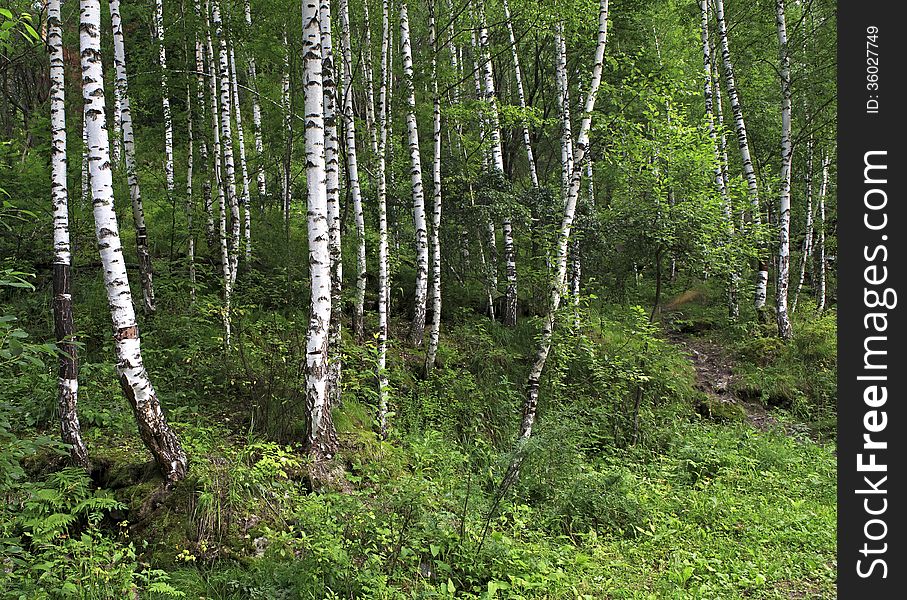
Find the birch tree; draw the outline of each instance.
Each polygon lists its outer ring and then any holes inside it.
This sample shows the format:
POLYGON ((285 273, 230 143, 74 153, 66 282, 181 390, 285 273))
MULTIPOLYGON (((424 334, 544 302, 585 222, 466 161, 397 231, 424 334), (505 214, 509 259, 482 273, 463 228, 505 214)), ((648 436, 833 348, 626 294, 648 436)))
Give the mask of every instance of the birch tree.
MULTIPOLYGON (((260 102, 258 96, 258 84, 257 67, 254 53, 249 52, 247 70, 249 83, 253 88, 255 93, 251 94, 253 125, 253 137, 257 163, 256 174, 259 203, 263 203, 267 195, 266 179, 264 165, 264 155, 262 135, 262 120, 260 102)), ((250 0, 244 0, 244 15, 247 28, 252 31, 252 22, 250 0)))
MULTIPOLYGON (((502 139, 500 125, 500 118, 495 87, 493 66, 490 53, 488 32, 486 22, 484 1, 480 1, 478 10, 479 26, 478 36, 482 67, 482 90, 484 99, 488 107, 488 129, 491 140, 491 164, 494 170, 504 177, 504 169, 502 139)), ((503 320, 505 325, 515 326, 517 317, 517 277, 512 219, 508 211, 502 221, 502 237, 504 248, 504 257, 507 282, 503 320)))
MULTIPOLYGON (((719 40, 721 47, 722 59, 728 96, 730 101, 744 174, 747 183, 751 206, 750 218, 753 224, 758 227, 761 222, 758 184, 752 160, 746 127, 736 85, 736 80, 730 53, 728 34, 724 13, 723 0, 714 0, 719 40)), ((757 311, 761 311, 765 305, 767 294, 768 272, 766 263, 760 258, 757 277, 754 300, 754 305, 757 311)))
POLYGON ((390 36, 391 32, 389 24, 390 12, 390 0, 382 0, 382 34, 380 68, 379 112, 378 116, 377 189, 379 239, 378 248, 378 296, 377 369, 378 391, 378 434, 381 439, 386 438, 388 427, 387 417, 388 413, 389 387, 386 371, 386 360, 388 336, 388 311, 390 283, 389 278, 386 161, 388 136, 389 108, 389 82, 390 36))
POLYGON ((817 287, 816 292, 818 312, 823 312, 826 304, 826 247, 825 243, 826 231, 826 202, 829 180, 829 169, 831 162, 830 156, 825 156, 822 161, 822 180, 818 200, 817 246, 817 287))
POLYGON ((801 249, 801 258, 797 283, 790 305, 790 313, 794 313, 798 304, 799 296, 805 280, 808 262, 812 257, 813 217, 813 179, 812 175, 813 167, 813 140, 811 135, 807 140, 807 157, 804 175, 805 193, 805 218, 804 237, 801 249))
MULTIPOLYGON (((340 9, 342 44, 342 53, 345 90, 343 94, 344 139, 346 152, 346 166, 348 185, 353 207, 356 231, 356 293, 352 320, 354 333, 359 340, 364 336, 364 305, 367 277, 365 225, 358 165, 355 120, 353 110, 353 74, 350 25, 348 0, 340 0, 340 9)), ((365 83, 369 89, 372 85, 369 77, 365 83)), ((367 54, 372 51, 366 41, 367 54)))
POLYGON ((231 118, 231 96, 230 73, 227 43, 220 12, 220 0, 214 0, 211 5, 212 11, 212 23, 219 48, 218 61, 220 124, 221 146, 225 179, 223 183, 227 202, 230 208, 231 232, 229 250, 229 272, 231 287, 235 285, 238 270, 241 228, 239 204, 236 191, 236 179, 231 118))
POLYGON ((307 224, 311 294, 310 315, 306 339, 306 364, 305 368, 307 432, 306 445, 317 459, 330 459, 336 451, 337 441, 331 416, 328 392, 328 378, 329 327, 332 309, 330 252, 326 171, 324 118, 323 57, 321 44, 320 3, 316 0, 303 0, 302 13, 302 55, 304 71, 305 137, 307 204, 307 224))
POLYGON ((782 95, 781 164, 781 181, 780 185, 778 269, 776 299, 776 313, 779 335, 783 339, 789 339, 792 334, 792 327, 788 311, 788 292, 790 280, 790 224, 791 202, 791 175, 793 148, 791 137, 791 115, 792 111, 790 65, 784 0, 776 0, 776 20, 780 50, 780 72, 782 95))
POLYGON ((568 257, 568 247, 581 181, 581 168, 588 148, 592 114, 601 80, 607 36, 608 0, 600 0, 597 43, 593 62, 592 75, 584 105, 584 112, 574 150, 574 162, 570 177, 563 217, 557 237, 555 261, 556 271, 550 283, 549 300, 538 347, 530 365, 526 397, 524 403, 519 435, 521 443, 530 438, 537 413, 541 377, 551 346, 556 314, 559 308, 566 280, 568 257))
POLYGON ((64 61, 61 16, 61 0, 49 0, 47 8, 47 43, 50 66, 51 154, 51 191, 53 215, 53 310, 56 342, 60 350, 58 372, 58 402, 60 417, 62 442, 69 445, 70 457, 73 463, 87 469, 91 468, 86 446, 82 438, 77 406, 78 398, 78 364, 77 347, 74 343, 73 308, 71 285, 72 279, 67 174, 64 61))
POLYGON ((428 346, 425 359, 425 372, 429 373, 434 366, 439 344, 441 313, 441 258, 440 235, 442 200, 441 157, 441 105, 438 87, 437 56, 440 51, 435 13, 436 2, 432 0, 429 10, 430 45, 432 49, 431 68, 431 80, 433 103, 433 161, 432 165, 433 189, 433 205, 431 229, 432 291, 432 319, 428 346))
POLYGON ((332 308, 329 332, 330 342, 329 382, 328 386, 331 403, 339 403, 341 391, 341 377, 342 369, 340 348, 341 332, 343 264, 342 260, 339 194, 339 141, 337 127, 337 90, 334 58, 330 0, 320 0, 321 49, 323 62, 322 75, 324 97, 323 102, 325 138, 325 175, 328 211, 329 247, 331 266, 331 284, 332 308))
POLYGON ((513 26, 508 0, 502 0, 502 5, 507 28, 514 66, 514 74, 520 109, 523 113, 522 124, 523 141, 526 152, 530 179, 534 188, 538 188, 539 184, 535 158, 532 146, 528 121, 525 116, 527 110, 527 106, 517 42, 513 26))
POLYGON ((135 229, 136 246, 143 297, 143 310, 151 315, 155 310, 152 266, 148 244, 148 235, 145 221, 143 204, 137 172, 135 153, 135 142, 126 68, 125 46, 120 9, 120 0, 110 0, 109 5, 114 46, 115 81, 121 97, 121 119, 127 179, 130 192, 135 229))
POLYGON ((401 53, 406 107, 406 124, 410 157, 413 212, 415 230, 416 272, 414 307, 414 314, 410 329, 410 343, 415 346, 422 345, 426 320, 428 281, 428 250, 427 231, 418 128, 416 118, 416 104, 414 80, 413 59, 407 5, 406 0, 402 0, 399 9, 401 53))
POLYGON ((229 245, 227 233, 227 199, 223 177, 222 160, 224 155, 222 148, 220 131, 221 123, 221 114, 218 101, 218 91, 221 87, 221 78, 220 73, 214 66, 214 54, 211 29, 209 4, 206 0, 204 4, 206 32, 206 51, 207 61, 211 74, 208 80, 209 88, 210 114, 212 121, 214 178, 218 196, 219 214, 219 238, 221 254, 221 266, 224 284, 224 300, 223 317, 225 332, 224 345, 228 351, 231 345, 231 317, 233 280, 229 245))
POLYGON ((252 250, 251 223, 251 211, 250 182, 248 171, 245 148, 245 139, 242 121, 239 88, 234 50, 231 44, 229 51, 230 73, 234 118, 237 131, 237 142, 239 153, 242 188, 243 223, 243 239, 245 254, 245 259, 247 263, 251 260, 252 250))
POLYGON ((161 71, 160 76, 165 139, 165 158, 164 171, 168 203, 173 203, 175 194, 174 154, 173 147, 173 128, 169 93, 168 88, 168 77, 166 47, 164 41, 163 0, 156 0, 154 15, 154 23, 155 33, 158 45, 158 58, 161 71))
POLYGON ((140 341, 113 202, 113 191, 108 132, 106 118, 100 36, 101 13, 99 0, 80 0, 80 59, 82 74, 82 89, 86 118, 89 147, 89 167, 94 219, 107 296, 111 312, 120 385, 132 407, 142 440, 151 452, 167 483, 171 485, 185 477, 188 467, 188 461, 178 439, 168 425, 147 372, 143 364, 140 341))

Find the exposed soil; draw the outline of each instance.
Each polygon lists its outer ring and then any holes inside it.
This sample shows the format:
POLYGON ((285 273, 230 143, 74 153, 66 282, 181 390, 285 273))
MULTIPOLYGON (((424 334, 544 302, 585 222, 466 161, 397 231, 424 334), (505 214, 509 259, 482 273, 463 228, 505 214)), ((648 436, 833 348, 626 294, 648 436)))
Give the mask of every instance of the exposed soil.
POLYGON ((761 403, 739 397, 733 390, 734 376, 733 372, 734 360, 724 348, 708 339, 671 333, 668 337, 676 345, 682 348, 689 357, 696 371, 696 388, 707 394, 710 400, 717 405, 728 404, 740 407, 744 412, 746 422, 762 431, 776 429, 779 423, 766 409, 761 403))

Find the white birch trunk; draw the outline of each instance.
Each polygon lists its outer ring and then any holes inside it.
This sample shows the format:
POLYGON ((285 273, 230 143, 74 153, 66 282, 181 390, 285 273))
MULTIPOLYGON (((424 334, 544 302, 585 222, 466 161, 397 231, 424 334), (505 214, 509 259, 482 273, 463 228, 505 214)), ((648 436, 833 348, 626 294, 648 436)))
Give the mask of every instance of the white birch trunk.
MULTIPOLYGON (((206 220, 206 238, 209 250, 214 249, 217 243, 217 234, 215 230, 212 196, 212 186, 209 171, 209 156, 207 139, 204 135, 200 137, 199 151, 200 165, 202 173, 203 203, 206 220)), ((204 125, 207 114, 205 108, 208 103, 206 96, 206 89, 210 89, 210 84, 213 80, 213 73, 209 73, 210 65, 206 70, 204 45, 196 33, 195 46, 196 84, 196 94, 200 117, 200 122, 204 125), (206 72, 211 76, 206 78, 206 72)), ((198 22, 207 24, 207 18, 203 19, 199 1, 195 0, 194 6, 198 22)))
POLYGON ((152 453, 159 468, 170 485, 185 477, 188 466, 187 458, 176 436, 168 426, 147 372, 143 365, 139 336, 113 202, 113 190, 105 107, 100 37, 101 12, 99 0, 80 0, 80 55, 83 99, 86 105, 90 177, 95 225, 108 300, 111 312, 117 358, 117 367, 121 388, 132 406, 142 440, 152 453))
MULTIPOLYGON (((527 109, 527 105, 522 76, 522 72, 519 57, 517 42, 514 31, 509 5, 507 0, 502 0, 502 4, 511 47, 514 66, 514 73, 520 108, 524 113, 527 109)), ((532 147, 530 129, 529 131, 528 121, 524 118, 522 124, 523 139, 526 152, 531 182, 534 188, 538 188, 539 184, 535 159, 532 147)))
POLYGON ((530 437, 536 418, 541 377, 551 346, 555 319, 563 293, 567 269, 568 247, 581 181, 581 170, 575 165, 582 165, 588 147, 592 114, 601 80, 607 34, 608 0, 600 0, 598 36, 590 83, 585 102, 583 117, 575 146, 574 167, 571 176, 564 210, 564 214, 557 239, 556 252, 556 273, 551 285, 548 311, 545 318, 540 343, 530 367, 519 437, 522 443, 530 437))
MULTIPOLYGON (((488 106, 488 131, 491 141, 491 162, 493 169, 504 175, 503 149, 498 106, 494 80, 494 75, 489 46, 488 30, 486 24, 484 0, 478 8, 479 26, 479 45, 481 53, 483 81, 482 87, 484 99, 488 106)), ((515 326, 517 318, 517 275, 515 259, 515 251, 512 227, 512 218, 508 213, 502 221, 502 239, 504 247, 505 270, 507 281, 503 319, 504 325, 515 326)))
POLYGON ((246 157, 244 131, 242 121, 240 98, 235 59, 234 50, 230 45, 229 54, 233 109, 237 132, 237 143, 239 151, 240 169, 242 184, 243 229, 244 257, 247 264, 251 261, 252 254, 250 181, 249 177, 246 157))
POLYGON ((428 283, 428 264, 429 260, 426 219, 418 129, 415 110, 416 106, 413 65, 413 57, 410 36, 407 4, 405 0, 400 3, 400 27, 401 55, 403 67, 404 91, 406 95, 406 120, 411 170, 411 178, 414 224, 415 228, 416 272, 414 307, 414 314, 410 330, 410 343, 415 346, 422 345, 426 320, 428 283))
POLYGON ((332 36, 330 0, 320 0, 320 15, 323 93, 325 149, 326 189, 327 196, 329 237, 329 248, 331 263, 331 284, 332 310, 329 331, 329 373, 328 390, 331 406, 339 405, 342 390, 341 385, 342 368, 340 347, 341 333, 343 265, 342 259, 339 192, 339 141, 337 129, 337 88, 332 36))
POLYGON ((154 24, 158 47, 158 57, 161 70, 161 87, 165 140, 165 162, 164 166, 166 187, 168 203, 174 203, 175 189, 172 118, 168 86, 166 48, 164 43, 163 0, 156 0, 154 15, 154 24))
POLYGON ((47 41, 50 69, 51 151, 51 193, 53 217, 53 306, 56 342, 61 352, 58 361, 58 405, 60 413, 61 439, 69 448, 70 458, 73 463, 87 470, 91 467, 85 443, 82 438, 77 406, 78 396, 78 370, 77 347, 74 343, 73 307, 71 287, 72 276, 71 267, 72 259, 70 237, 67 168, 65 102, 65 71, 61 14, 61 0, 49 0, 47 7, 47 41))
POLYGON ((378 141, 379 135, 376 125, 376 113, 374 87, 374 71, 372 61, 372 42, 369 4, 367 0, 362 3, 363 9, 364 46, 361 50, 366 99, 365 108, 366 124, 373 153, 376 157, 378 153, 378 141))
POLYGON ((219 7, 220 0, 214 0, 211 5, 212 11, 212 23, 219 46, 219 94, 221 147, 223 159, 225 180, 224 184, 226 199, 230 207, 231 223, 231 230, 229 250, 230 278, 231 288, 235 287, 239 260, 241 225, 239 203, 237 195, 231 115, 231 106, 230 71, 227 44, 219 7))
MULTIPOLYGON (((724 15, 723 0, 714 0, 718 30, 728 96, 730 100, 735 126, 744 174, 747 183, 751 206, 751 220, 757 226, 761 223, 760 206, 757 180, 751 156, 747 133, 741 105, 739 99, 729 47, 729 43, 724 15)), ((768 272, 765 261, 760 259, 757 275, 754 304, 757 311, 761 311, 765 305, 767 294, 768 272)))
POLYGON ((290 213, 292 194, 291 168, 293 137, 293 120, 291 116, 291 109, 289 48, 286 31, 284 31, 283 43, 285 48, 282 81, 282 104, 284 120, 285 151, 283 165, 282 188, 282 207, 284 218, 287 228, 289 227, 290 213))
POLYGON ((213 142, 213 158, 215 185, 218 194, 219 216, 219 237, 221 253, 221 263, 224 282, 224 303, 223 318, 225 330, 225 347, 229 351, 232 342, 231 317, 233 280, 227 231, 227 200, 223 178, 222 163, 223 155, 220 132, 220 112, 218 102, 218 91, 222 85, 219 71, 214 66, 214 54, 211 31, 209 4, 206 0, 204 4, 206 28, 206 44, 207 60, 211 74, 209 81, 210 110, 212 122, 213 142))
POLYGON ((187 157, 186 200, 185 208, 187 223, 187 247, 190 288, 190 302, 194 305, 196 298, 195 238, 194 221, 193 178, 194 174, 194 140, 192 106, 192 95, 190 86, 187 82, 187 136, 188 140, 187 157))
POLYGON ((801 248, 802 253, 797 284, 790 306, 790 314, 796 312, 798 301, 806 276, 807 266, 812 254, 813 220, 813 179, 812 175, 813 167, 813 140, 811 135, 807 141, 807 161, 804 175, 805 181, 805 223, 803 244, 801 248))
POLYGON ((386 370, 386 361, 388 334, 388 311, 390 283, 389 277, 386 165, 389 113, 389 76, 390 32, 389 21, 390 15, 389 0, 382 0, 382 39, 381 48, 378 129, 378 148, 377 189, 379 240, 378 249, 378 296, 377 369, 378 391, 378 436, 382 439, 386 439, 388 428, 388 412, 389 388, 386 370))
MULTIPOLYGON (((365 225, 358 165, 355 122, 353 111, 353 76, 350 23, 348 0, 340 0, 340 5, 342 36, 342 53, 345 85, 343 113, 345 138, 347 174, 355 221, 357 248, 356 275, 356 293, 353 316, 353 329, 357 339, 362 339, 364 332, 364 306, 367 278, 366 243, 365 238, 365 225)), ((370 54, 372 48, 366 41, 366 54, 370 54)), ((366 85, 370 88, 372 82, 366 80, 366 85)))
POLYGON ((432 318, 428 344, 425 360, 425 372, 429 373, 435 364, 439 343, 441 316, 441 258, 440 235, 442 200, 441 157, 441 106, 438 86, 437 55, 440 50, 435 14, 436 2, 433 0, 429 10, 430 43, 432 48, 431 71, 433 102, 433 205, 431 229, 432 289, 432 318))
POLYGON ((826 251, 825 242, 826 220, 826 201, 829 179, 829 169, 831 161, 830 156, 825 156, 822 162, 822 181, 819 194, 818 203, 817 246, 817 288, 816 292, 817 300, 817 309, 820 313, 824 311, 826 306, 826 251))
POLYGON ((112 87, 114 99, 113 118, 113 124, 114 130, 112 134, 112 158, 114 167, 119 169, 122 162, 122 136, 121 115, 122 107, 119 89, 115 81, 112 87))
POLYGON ((120 0, 110 0, 109 4, 114 46, 114 60, 116 76, 116 85, 119 89, 121 100, 121 121, 128 186, 129 186, 136 232, 136 244, 143 295, 143 309, 150 314, 155 311, 155 303, 153 285, 153 274, 148 243, 148 238, 135 157, 135 143, 127 79, 124 37, 120 12, 120 0))
POLYGON ((330 412, 328 381, 329 328, 332 308, 330 251, 325 150, 323 68, 323 60, 318 0, 303 0, 302 12, 303 42, 305 133, 307 204, 307 224, 311 289, 310 317, 306 339, 306 363, 307 447, 318 459, 330 459, 336 451, 337 443, 330 412))
POLYGON ((781 180, 779 214, 779 236, 778 269, 776 300, 776 313, 779 335, 783 339, 789 339, 792 334, 792 327, 788 311, 788 292, 790 280, 790 247, 791 175, 793 146, 791 140, 791 115, 792 111, 790 69, 790 60, 786 27, 785 9, 784 0, 776 0, 776 20, 780 50, 782 101, 781 159, 781 180))
MULTIPOLYGON (((253 123, 253 134, 257 165, 256 171, 258 198, 259 205, 263 206, 267 193, 266 179, 264 165, 264 156, 262 134, 261 106, 258 96, 257 73, 256 61, 253 53, 249 52, 247 69, 249 82, 255 91, 251 96, 253 123)), ((250 0, 244 0, 244 15, 247 28, 251 31, 252 27, 250 0)))

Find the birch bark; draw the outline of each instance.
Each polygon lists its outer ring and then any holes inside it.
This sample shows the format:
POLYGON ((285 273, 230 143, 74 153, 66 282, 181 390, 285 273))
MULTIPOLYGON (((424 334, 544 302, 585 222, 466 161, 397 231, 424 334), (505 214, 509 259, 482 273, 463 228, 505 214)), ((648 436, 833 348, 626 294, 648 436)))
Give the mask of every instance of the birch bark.
POLYGON ((116 214, 113 205, 113 191, 104 95, 100 35, 101 12, 99 0, 80 0, 80 58, 82 73, 82 88, 89 145, 89 167, 95 225, 108 300, 111 311, 120 386, 132 406, 142 440, 151 452, 169 486, 185 477, 188 466, 187 458, 176 436, 168 426, 142 360, 140 341, 122 250, 116 214))
POLYGON ((307 430, 306 444, 310 452, 319 459, 330 459, 337 450, 337 441, 331 417, 328 384, 329 331, 332 307, 327 181, 325 151, 323 63, 321 40, 320 6, 318 0, 304 0, 302 8, 303 40, 302 54, 304 73, 306 179, 307 193, 307 225, 311 290, 310 318, 306 338, 306 380, 307 430))
POLYGON ((61 16, 61 0, 49 0, 47 8, 47 40, 50 68, 51 147, 51 192, 53 216, 53 307, 56 343, 60 351, 58 370, 58 403, 60 414, 62 442, 69 445, 70 459, 75 464, 89 470, 91 466, 86 446, 82 438, 77 406, 78 396, 78 362, 77 347, 74 343, 73 308, 71 285, 72 277, 67 168, 65 104, 65 71, 61 16))
POLYGON ((780 51, 780 69, 782 96, 781 163, 781 186, 780 190, 778 270, 776 298, 776 313, 779 335, 783 339, 789 339, 792 335, 792 326, 788 311, 788 292, 790 280, 790 247, 791 177, 793 146, 791 140, 791 116, 792 110, 790 68, 790 57, 789 53, 784 0, 776 0, 776 20, 780 51))
POLYGON ((127 177, 132 205, 133 216, 136 232, 136 245, 143 297, 143 308, 146 313, 154 313, 155 307, 152 266, 148 244, 148 237, 135 157, 135 143, 126 69, 125 45, 120 12, 120 0, 110 0, 109 5, 114 46, 114 61, 116 76, 116 83, 121 99, 121 120, 127 177))

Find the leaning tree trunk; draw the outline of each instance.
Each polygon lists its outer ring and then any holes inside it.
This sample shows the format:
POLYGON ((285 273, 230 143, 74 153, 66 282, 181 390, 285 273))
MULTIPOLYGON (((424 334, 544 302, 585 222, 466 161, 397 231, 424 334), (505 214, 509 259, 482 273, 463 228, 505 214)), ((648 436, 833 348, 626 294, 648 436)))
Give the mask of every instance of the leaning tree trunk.
MULTIPOLYGON (((353 315, 353 330, 356 337, 361 340, 364 335, 364 306, 367 278, 365 227, 357 154, 355 121, 353 109, 353 76, 350 23, 348 0, 340 0, 340 11, 342 35, 342 53, 345 84, 345 91, 343 95, 343 113, 348 185, 355 219, 357 248, 356 277, 356 292, 353 315)), ((370 53, 370 48, 366 43, 366 53, 370 53)), ((367 86, 371 85, 370 81, 366 81, 367 86)))
POLYGON ((423 183, 418 130, 416 118, 416 105, 413 68, 413 57, 410 36, 407 3, 405 0, 400 3, 400 16, 401 54, 403 66, 403 76, 406 98, 406 120, 410 158, 414 224, 415 228, 416 270, 414 313, 409 336, 411 345, 418 346, 422 344, 426 320, 428 281, 428 265, 429 259, 423 183))
POLYGON ((87 470, 91 468, 86 446, 82 438, 77 408, 78 388, 78 369, 77 348, 73 339, 74 334, 71 283, 71 251, 68 206, 64 65, 62 30, 60 11, 61 0, 50 0, 47 9, 47 39, 50 67, 51 142, 51 173, 53 216, 53 306, 56 343, 60 350, 58 374, 58 403, 60 414, 62 442, 68 445, 72 462, 87 470))
POLYGON ((135 155, 135 142, 127 79, 124 37, 120 12, 120 0, 110 0, 109 5, 114 46, 114 59, 116 82, 121 98, 121 119, 127 179, 130 191, 136 235, 136 245, 143 296, 143 309, 150 314, 155 311, 152 265, 148 245, 148 237, 140 188, 138 179, 135 155))
POLYGON ((817 248, 817 288, 816 292, 817 300, 817 309, 820 313, 824 311, 826 304, 826 257, 825 240, 826 218, 826 200, 829 178, 829 169, 831 161, 831 157, 825 156, 822 162, 822 181, 819 194, 818 203, 817 248))
MULTIPOLYGON (((746 127, 736 85, 734 72, 730 54, 727 30, 724 14, 723 0, 715 0, 715 8, 728 96, 730 100, 745 178, 747 182, 751 206, 751 219, 754 225, 758 227, 761 222, 758 184, 751 156, 746 127)), ((768 272, 765 260, 760 258, 758 267, 754 301, 754 306, 757 311, 761 311, 765 305, 767 294, 768 272)))
POLYGON ((243 229, 244 257, 247 264, 251 261, 252 251, 251 222, 251 200, 250 183, 246 158, 244 132, 241 113, 241 107, 234 51, 231 45, 229 52, 231 82, 234 116, 237 132, 237 142, 239 150, 240 170, 243 189, 242 195, 243 217, 243 229))
POLYGON ((332 308, 330 251, 325 150, 323 60, 318 0, 304 0, 302 9, 305 118, 306 184, 307 188, 307 224, 311 289, 310 317, 306 339, 306 364, 305 368, 307 432, 306 444, 310 452, 318 459, 330 459, 336 451, 338 444, 330 412, 328 381, 329 328, 332 308))
POLYGON ((785 9, 784 0, 776 0, 776 20, 780 50, 782 102, 781 159, 781 181, 779 215, 778 217, 779 229, 778 272, 776 298, 776 313, 779 335, 783 339, 789 339, 792 334, 792 327, 788 311, 788 292, 790 280, 790 254, 791 172, 793 148, 791 140, 791 118, 792 106, 791 97, 790 60, 786 27, 785 9))
POLYGON ((321 49, 323 62, 322 68, 325 146, 326 188, 328 207, 329 248, 331 263, 331 286, 332 308, 329 332, 329 374, 328 389, 330 406, 339 405, 342 390, 341 385, 342 364, 341 347, 342 285, 343 273, 339 195, 339 143, 336 114, 337 102, 337 91, 331 22, 331 9, 330 0, 320 0, 321 49))
POLYGON ((548 309, 546 313, 539 345, 530 366, 527 387, 527 395, 524 403, 519 436, 522 443, 531 436, 537 413, 541 377, 551 346, 556 314, 560 305, 566 280, 568 257, 568 249, 581 180, 581 167, 588 148, 592 114, 601 80, 607 34, 608 0, 600 0, 598 36, 591 78, 585 101, 584 112, 574 151, 574 163, 564 209, 564 214, 557 238, 556 249, 556 272, 551 284, 548 309))
MULTIPOLYGON (((258 198, 259 206, 263 206, 267 194, 266 179, 264 165, 264 156, 262 134, 262 125, 260 101, 258 97, 257 78, 257 68, 254 54, 250 52, 248 58, 248 64, 247 68, 249 84, 254 88, 255 93, 251 94, 253 122, 253 134, 257 165, 256 171, 258 198)), ((252 26, 250 0, 244 0, 244 15, 247 28, 251 32, 252 26)))
POLYGON ((100 35, 101 12, 99 0, 80 0, 80 58, 82 74, 82 88, 86 111, 89 146, 89 167, 95 225, 108 300, 111 311, 117 360, 117 368, 121 388, 132 406, 142 440, 151 452, 169 486, 184 478, 188 468, 187 457, 173 431, 169 428, 142 360, 140 341, 122 249, 114 202, 104 95, 100 35))
MULTIPOLYGON (((483 0, 478 8, 479 28, 478 37, 482 66, 482 88, 484 99, 488 107, 488 130, 491 141, 491 166, 501 177, 505 176, 501 130, 493 68, 489 46, 489 39, 485 15, 485 5, 483 0)), ((505 294, 503 321, 505 325, 515 326, 517 318, 517 275, 511 214, 506 214, 502 221, 502 236, 507 284, 505 294)))
POLYGON ((378 434, 381 439, 386 439, 388 427, 388 410, 389 388, 386 370, 386 361, 388 334, 388 312, 390 281, 389 276, 387 202, 386 167, 386 158, 388 135, 388 124, 390 116, 389 103, 389 55, 390 51, 389 0, 383 0, 382 17, 382 38, 380 68, 379 113, 378 117, 377 188, 379 241, 378 248, 378 330, 377 334, 378 434))
POLYGON ((429 16, 430 42, 432 50, 431 67, 431 81, 433 100, 433 165, 432 169, 433 181, 433 207, 431 228, 432 266, 432 319, 428 346, 425 359, 425 370, 428 374, 434 366, 439 344, 441 313, 441 259, 440 236, 442 201, 441 156, 441 105, 438 87, 437 58, 440 48, 434 11, 437 3, 433 0, 429 8, 429 16))

